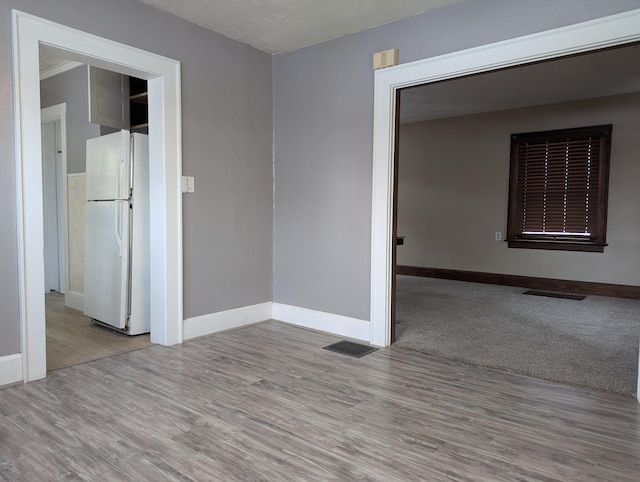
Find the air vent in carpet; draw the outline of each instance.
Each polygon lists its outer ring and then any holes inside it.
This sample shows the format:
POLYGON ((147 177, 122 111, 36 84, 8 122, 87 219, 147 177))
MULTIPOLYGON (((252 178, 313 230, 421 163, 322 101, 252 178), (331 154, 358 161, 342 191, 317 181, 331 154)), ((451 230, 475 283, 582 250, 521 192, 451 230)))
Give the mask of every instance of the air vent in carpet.
POLYGON ((582 295, 566 293, 554 292, 542 291, 532 290, 528 290, 522 293, 528 295, 541 296, 555 298, 565 299, 576 300, 580 301, 585 299, 587 295, 582 295))
POLYGON ((356 343, 348 341, 341 341, 324 347, 322 348, 339 353, 355 357, 361 357, 377 350, 377 349, 370 346, 356 343))

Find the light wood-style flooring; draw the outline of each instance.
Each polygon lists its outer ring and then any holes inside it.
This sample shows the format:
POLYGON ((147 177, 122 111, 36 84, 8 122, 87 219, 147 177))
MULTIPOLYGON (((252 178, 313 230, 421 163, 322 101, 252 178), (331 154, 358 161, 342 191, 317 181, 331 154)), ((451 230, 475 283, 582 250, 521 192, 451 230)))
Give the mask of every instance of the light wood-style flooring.
POLYGON ((392 347, 382 349, 358 359, 321 349, 338 338, 272 321, 193 340, 174 347, 155 346, 54 371, 44 380, 0 390, 0 480, 111 480, 278 481, 285 480, 476 481, 640 481, 640 407, 635 399, 466 365, 392 347))
POLYGON ((95 324, 81 312, 64 305, 64 295, 53 291, 45 295, 46 321, 46 343, 47 371, 55 370, 60 368, 131 351, 152 345, 148 334, 135 336, 129 336, 95 324))

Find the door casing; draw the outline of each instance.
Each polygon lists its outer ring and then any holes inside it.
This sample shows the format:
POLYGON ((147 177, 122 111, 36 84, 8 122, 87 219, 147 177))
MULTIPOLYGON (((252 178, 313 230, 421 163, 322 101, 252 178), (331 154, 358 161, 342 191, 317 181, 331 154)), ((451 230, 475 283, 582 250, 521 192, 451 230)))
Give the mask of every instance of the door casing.
POLYGON ((39 71, 39 47, 43 44, 63 58, 92 65, 148 80, 150 160, 150 235, 154 242, 150 249, 151 267, 151 341, 165 345, 179 343, 183 341, 182 268, 182 196, 180 188, 181 172, 181 97, 180 62, 55 23, 17 10, 12 10, 12 26, 16 184, 19 281, 19 299, 21 334, 22 378, 25 382, 46 377, 46 353, 44 285, 42 183, 39 71))
POLYGON ((391 343, 394 242, 394 159, 396 131, 397 92, 402 88, 435 82, 576 54, 633 43, 640 41, 640 9, 630 11, 577 24, 425 59, 375 71, 374 88, 374 118, 372 227, 371 231, 370 342, 378 346, 387 346, 391 343))
MULTIPOLYGON (((397 92, 403 88, 465 76, 602 49, 640 42, 640 8, 626 12, 581 23, 422 60, 375 71, 374 87, 374 133, 372 225, 371 233, 371 301, 370 340, 373 345, 388 346, 391 342, 392 314, 394 227, 394 160, 396 129, 397 92)), ((640 379, 637 397, 640 401, 640 379)))

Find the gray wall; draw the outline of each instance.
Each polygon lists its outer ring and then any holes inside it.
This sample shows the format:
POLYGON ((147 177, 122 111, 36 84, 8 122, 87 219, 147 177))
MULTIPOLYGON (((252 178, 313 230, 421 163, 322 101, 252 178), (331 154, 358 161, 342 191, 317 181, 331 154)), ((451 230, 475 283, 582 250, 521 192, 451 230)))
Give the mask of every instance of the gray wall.
POLYGON ((90 123, 88 119, 88 107, 87 66, 83 65, 71 70, 41 81, 41 107, 47 107, 66 102, 67 114, 67 170, 68 174, 85 172, 86 160, 86 139, 101 135, 99 125, 90 123))
POLYGON ((369 319, 373 96, 372 54, 396 46, 402 63, 567 25, 640 7, 640 0, 622 0, 603 2, 599 0, 483 0, 469 0, 420 15, 274 57, 274 146, 275 168, 274 253, 274 301, 361 319, 369 319))
POLYGON ((17 253, 11 55, 11 7, 16 9, 181 61, 182 66, 183 172, 196 178, 196 193, 183 197, 184 233, 184 316, 189 317, 270 301, 272 297, 272 202, 272 77, 271 56, 132 0, 15 0, 0 3, 0 147, 5 155, 0 158, 0 186, 8 201, 0 206, 0 356, 19 352, 18 260, 17 253))
POLYGON ((400 131, 398 209, 398 233, 406 236, 405 244, 398 249, 398 263, 406 265, 632 285, 640 285, 640 197, 637 181, 640 177, 640 153, 637 148, 637 130, 640 123, 640 93, 587 100, 401 125, 400 131), (507 243, 495 241, 495 232, 506 233, 509 183, 510 134, 613 123, 610 169, 607 238, 608 245, 602 253, 574 252, 508 248, 507 243))

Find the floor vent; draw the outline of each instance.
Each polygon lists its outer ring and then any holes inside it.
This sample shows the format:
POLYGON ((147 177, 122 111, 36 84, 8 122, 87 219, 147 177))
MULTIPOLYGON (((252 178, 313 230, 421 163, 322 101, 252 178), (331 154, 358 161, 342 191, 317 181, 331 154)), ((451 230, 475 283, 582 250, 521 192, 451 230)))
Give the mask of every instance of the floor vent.
POLYGON ((324 349, 347 355, 359 358, 363 356, 373 352, 378 349, 370 346, 352 342, 348 341, 341 341, 324 347, 322 348, 324 349))
POLYGON ((582 295, 566 293, 554 292, 543 291, 533 290, 528 290, 522 293, 528 295, 541 296, 554 298, 565 299, 576 300, 580 301, 585 299, 587 295, 582 295))

